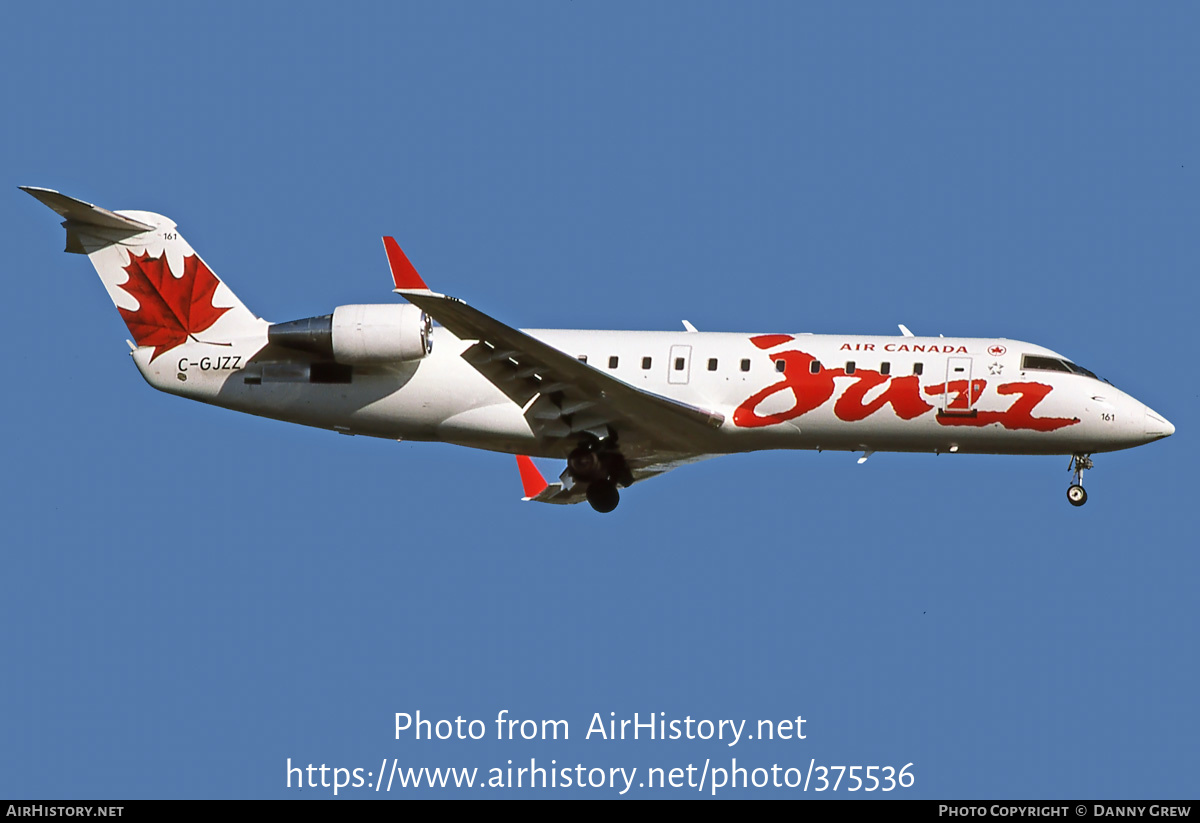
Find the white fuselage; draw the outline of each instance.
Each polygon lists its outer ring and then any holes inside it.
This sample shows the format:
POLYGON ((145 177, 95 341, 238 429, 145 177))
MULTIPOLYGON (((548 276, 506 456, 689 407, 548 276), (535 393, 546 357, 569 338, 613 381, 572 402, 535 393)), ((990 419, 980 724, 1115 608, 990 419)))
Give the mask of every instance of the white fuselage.
MULTIPOLYGON (((1089 374, 1067 372, 1065 358, 1043 347, 1014 340, 833 335, 758 335, 733 333, 528 330, 529 334, 639 389, 723 414, 726 420, 693 447, 696 454, 722 454, 774 448, 982 453, 1067 454, 1113 451, 1169 436, 1174 427, 1133 397, 1089 374)), ((563 450, 539 438, 521 408, 460 356, 469 345, 441 327, 434 329, 432 354, 410 363, 354 369, 349 382, 315 383, 305 364, 272 359, 263 338, 236 340, 229 347, 189 342, 152 360, 148 347, 133 352, 139 369, 154 388, 243 412, 339 431, 383 438, 440 441, 518 454, 563 457, 563 450)))
POLYGON ((48 188, 22 188, 65 219, 68 252, 88 255, 132 337, 133 359, 146 380, 161 391, 248 413, 346 433, 400 440, 438 441, 516 454, 526 499, 560 505, 586 501, 600 513, 615 509, 621 488, 708 456, 767 449, 886 451, 1071 455, 1075 482, 1067 492, 1072 506, 1086 503, 1081 474, 1092 466, 1090 454, 1135 446, 1172 435, 1174 426, 1135 399, 1049 349, 1019 341, 978 338, 927 338, 878 336, 719 333, 647 332, 514 329, 457 298, 431 290, 393 237, 382 238, 395 292, 406 304, 340 305, 330 314, 271 324, 248 309, 180 235, 173 220, 152 212, 107 210, 48 188), (556 482, 546 482, 529 456, 566 458, 567 466, 556 482))

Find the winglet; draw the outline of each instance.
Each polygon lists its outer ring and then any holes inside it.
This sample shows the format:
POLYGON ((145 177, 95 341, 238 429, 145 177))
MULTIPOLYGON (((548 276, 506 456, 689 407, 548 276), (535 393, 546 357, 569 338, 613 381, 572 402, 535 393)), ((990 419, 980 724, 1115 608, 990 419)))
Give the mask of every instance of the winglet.
POLYGON ((904 337, 914 337, 915 335, 903 324, 898 324, 901 332, 904 337))
POLYGON ((525 495, 523 499, 527 501, 535 498, 547 488, 548 483, 533 463, 530 457, 523 455, 517 455, 516 457, 525 495))
POLYGON ((428 288, 394 238, 390 236, 383 236, 383 242, 396 289, 397 290, 412 290, 417 289, 428 290, 428 288))

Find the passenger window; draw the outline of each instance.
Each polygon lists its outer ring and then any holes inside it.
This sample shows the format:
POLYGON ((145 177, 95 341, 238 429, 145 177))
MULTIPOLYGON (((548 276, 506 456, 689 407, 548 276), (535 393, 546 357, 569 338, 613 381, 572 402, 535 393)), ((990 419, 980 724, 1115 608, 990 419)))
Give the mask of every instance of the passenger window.
POLYGON ((586 364, 588 361, 588 357, 585 353, 585 355, 578 355, 577 358, 579 361, 586 364))
POLYGON ((821 365, 819 361, 814 359, 810 363, 810 374, 816 374, 820 373, 821 365))
POLYGON ((710 358, 708 361, 708 371, 716 371, 718 367, 718 362, 716 358, 710 358))
POLYGON ((786 361, 782 359, 775 361, 776 371, 781 373, 785 371, 786 367, 786 361))
POLYGON ((923 375, 923 363, 915 363, 913 367, 913 375, 923 375))
POLYGON ((618 356, 609 356, 608 367, 611 369, 617 369, 619 360, 618 356))
POLYGON ((643 370, 650 370, 652 363, 652 357, 643 357, 642 362, 642 366, 643 370))
POLYGON ((880 373, 883 375, 890 375, 890 362, 882 362, 880 368, 880 373))
POLYGON ((742 359, 740 365, 741 371, 748 372, 750 368, 751 363, 749 359, 742 359))
POLYGON ((856 366, 855 361, 848 361, 846 364, 845 371, 847 375, 855 374, 856 366))

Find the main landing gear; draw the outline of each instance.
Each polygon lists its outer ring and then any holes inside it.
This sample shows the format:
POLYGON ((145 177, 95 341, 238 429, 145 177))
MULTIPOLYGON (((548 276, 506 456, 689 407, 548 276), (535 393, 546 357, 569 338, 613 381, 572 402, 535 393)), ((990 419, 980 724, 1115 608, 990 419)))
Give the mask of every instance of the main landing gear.
POLYGON ((624 458, 617 449, 614 436, 602 440, 593 438, 583 442, 568 456, 567 463, 570 474, 576 482, 587 483, 586 499, 596 512, 607 513, 613 511, 619 503, 620 498, 618 486, 626 487, 632 484, 633 478, 624 458))
POLYGON ((619 492, 616 485, 610 481, 593 481, 589 486, 586 493, 586 497, 589 503, 597 512, 606 513, 613 511, 619 503, 619 492))
POLYGON ((1084 471, 1093 468, 1093 462, 1088 455, 1080 454, 1074 454, 1071 459, 1068 470, 1074 473, 1074 483, 1068 488, 1067 495, 1069 502, 1074 506, 1078 507, 1084 505, 1087 501, 1087 494, 1082 484, 1082 475, 1084 471))

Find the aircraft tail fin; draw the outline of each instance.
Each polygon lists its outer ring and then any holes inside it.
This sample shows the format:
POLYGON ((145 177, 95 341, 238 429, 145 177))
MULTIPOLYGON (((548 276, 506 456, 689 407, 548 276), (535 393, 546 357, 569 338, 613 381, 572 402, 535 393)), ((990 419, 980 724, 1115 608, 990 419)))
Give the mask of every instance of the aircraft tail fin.
POLYGON ((177 231, 175 222, 159 214, 139 211, 110 211, 49 189, 19 187, 65 218, 63 225, 67 232, 66 253, 87 254, 138 346, 154 346, 153 358, 190 338, 199 342, 223 343, 230 340, 265 333, 267 322, 255 316, 209 268, 177 231))

